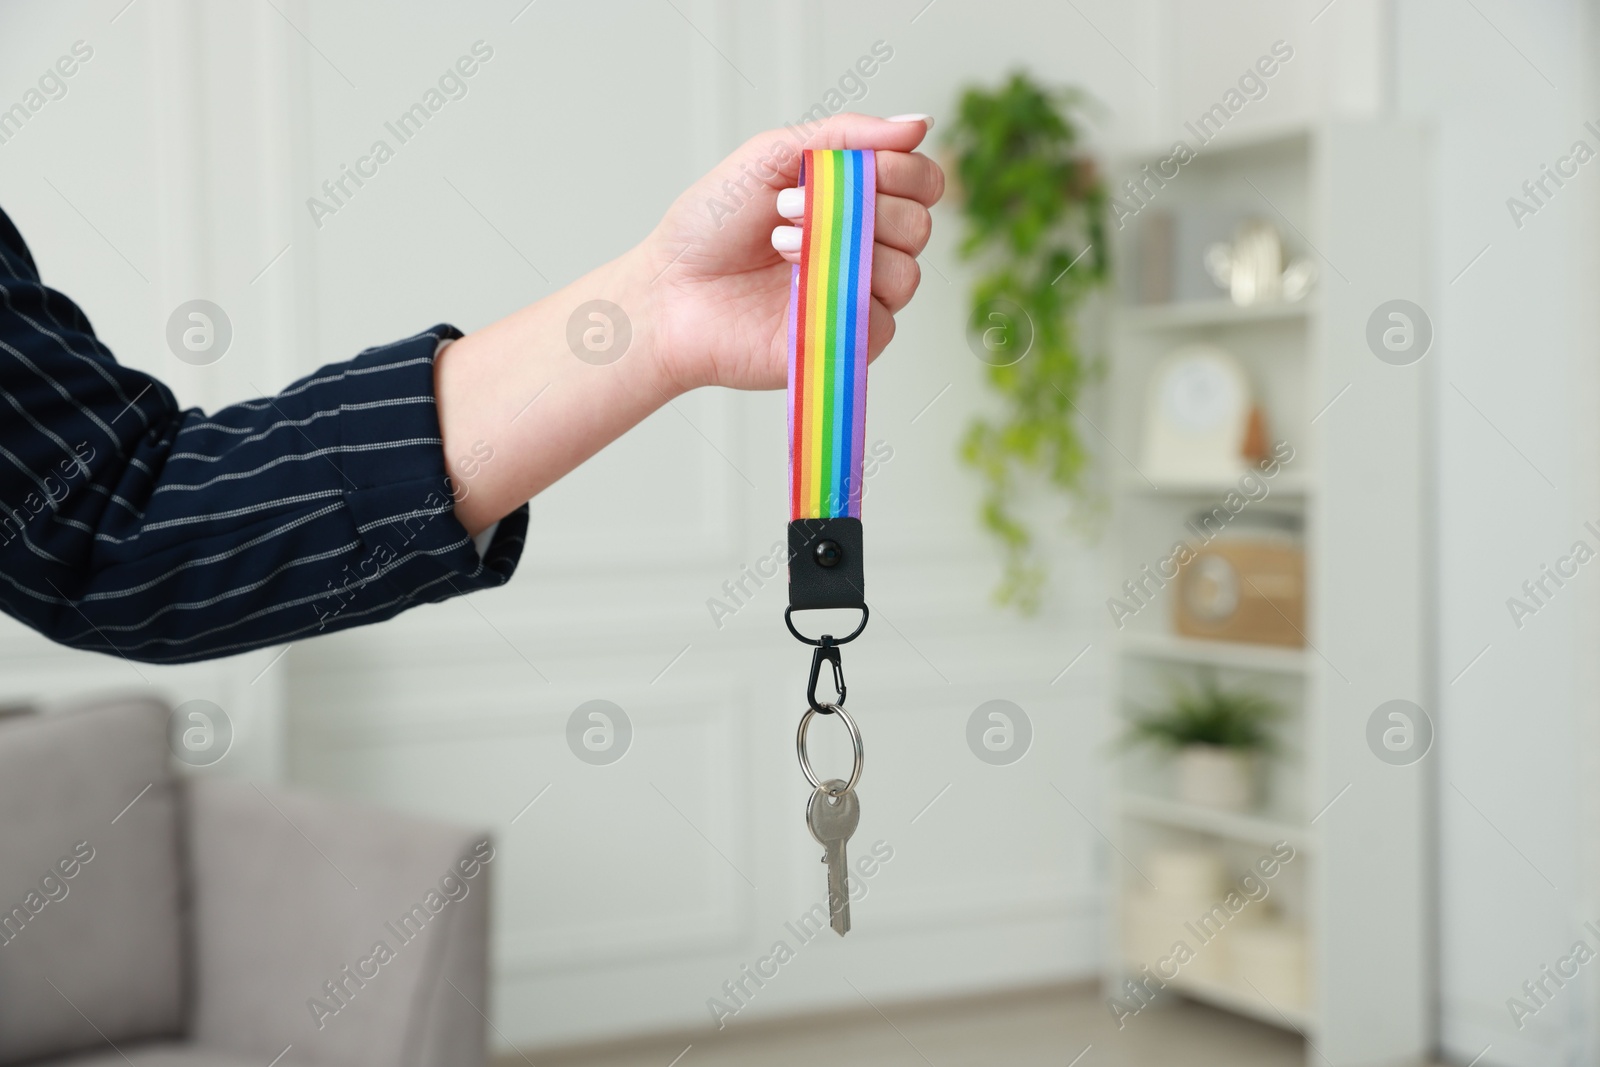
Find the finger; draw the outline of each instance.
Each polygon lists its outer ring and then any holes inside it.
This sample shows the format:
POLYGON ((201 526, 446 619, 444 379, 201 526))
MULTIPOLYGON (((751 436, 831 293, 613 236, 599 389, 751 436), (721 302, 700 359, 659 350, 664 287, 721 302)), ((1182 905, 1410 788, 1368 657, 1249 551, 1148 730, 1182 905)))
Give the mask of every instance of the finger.
POLYGON ((875 236, 877 241, 913 256, 919 255, 926 246, 931 235, 932 221, 930 211, 916 200, 879 194, 876 199, 876 221, 875 236))
POLYGON ((914 200, 930 208, 941 199, 946 185, 942 169, 929 158, 919 153, 880 152, 876 156, 878 193, 914 200))
MULTIPOLYGON (((920 268, 913 256, 896 247, 878 241, 874 246, 871 293, 893 311, 897 311, 907 304, 920 283, 920 268)), ((780 226, 773 230, 772 245, 788 263, 800 262, 801 228, 780 226)))
MULTIPOLYGON (((927 209, 917 200, 880 194, 876 198, 876 219, 881 225, 877 234, 886 244, 916 256, 925 248, 931 234, 932 219, 927 209)), ((803 228, 804 202, 804 190, 798 188, 780 191, 777 200, 778 214, 794 221, 803 228)), ((774 247, 781 252, 788 250, 779 246, 775 236, 774 247)))
POLYGON ((869 363, 876 358, 892 340, 896 331, 896 323, 892 313, 875 297, 870 303, 868 327, 868 355, 869 363))
POLYGON ((904 252, 877 242, 873 250, 871 294, 881 300, 889 312, 896 313, 908 303, 920 282, 920 267, 915 259, 904 252))

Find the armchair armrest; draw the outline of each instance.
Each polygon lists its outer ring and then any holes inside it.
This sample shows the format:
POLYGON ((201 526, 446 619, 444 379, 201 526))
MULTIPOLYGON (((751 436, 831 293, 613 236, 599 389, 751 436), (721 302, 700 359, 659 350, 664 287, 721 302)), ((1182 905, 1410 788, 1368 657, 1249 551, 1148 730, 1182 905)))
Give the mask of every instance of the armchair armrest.
POLYGON ((190 1037, 200 1045, 263 1057, 264 1064, 293 1044, 281 1067, 307 1063, 479 1067, 486 1059, 485 1030, 489 870, 495 853, 486 834, 272 787, 221 779, 190 779, 186 795, 190 913, 190 1037))

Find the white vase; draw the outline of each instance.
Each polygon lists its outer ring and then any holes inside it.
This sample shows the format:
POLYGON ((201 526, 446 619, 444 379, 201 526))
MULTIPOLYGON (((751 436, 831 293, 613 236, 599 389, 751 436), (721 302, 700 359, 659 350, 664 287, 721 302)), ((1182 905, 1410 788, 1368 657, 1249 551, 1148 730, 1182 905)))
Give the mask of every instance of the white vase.
POLYGON ((1177 756, 1177 789, 1179 798, 1187 803, 1235 812, 1247 810, 1254 800, 1254 760, 1251 753, 1211 745, 1195 744, 1184 747, 1177 756))

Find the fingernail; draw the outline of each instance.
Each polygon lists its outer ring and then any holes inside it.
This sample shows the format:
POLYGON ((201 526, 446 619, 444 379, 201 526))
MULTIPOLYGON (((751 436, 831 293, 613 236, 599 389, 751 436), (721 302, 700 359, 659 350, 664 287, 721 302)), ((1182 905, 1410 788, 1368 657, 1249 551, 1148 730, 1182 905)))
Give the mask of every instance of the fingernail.
POLYGON ((897 122, 911 122, 920 121, 925 123, 927 130, 932 130, 935 120, 930 114, 914 113, 893 116, 889 117, 886 121, 897 122))
POLYGON ((777 195, 777 209, 779 214, 786 218, 802 218, 804 213, 805 197, 804 189, 800 188, 782 189, 777 195))
POLYGON ((801 227, 785 226, 774 227, 771 238, 772 247, 779 252, 800 252, 802 245, 802 231, 801 227))

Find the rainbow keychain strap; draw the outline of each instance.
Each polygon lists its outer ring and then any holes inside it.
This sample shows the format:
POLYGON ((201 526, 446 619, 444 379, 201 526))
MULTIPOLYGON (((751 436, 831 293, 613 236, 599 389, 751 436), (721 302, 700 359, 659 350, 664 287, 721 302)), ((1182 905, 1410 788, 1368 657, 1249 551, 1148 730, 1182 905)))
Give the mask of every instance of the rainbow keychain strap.
POLYGON ((804 227, 800 262, 793 272, 790 295, 788 388, 790 460, 789 609, 785 617, 792 632, 806 643, 819 644, 795 630, 791 617, 794 611, 825 608, 860 608, 861 624, 854 634, 829 644, 843 643, 857 635, 866 624, 861 511, 868 353, 867 344, 875 212, 875 156, 871 150, 804 150, 800 180, 805 192, 804 227))
POLYGON ((790 447, 789 602, 784 621, 796 639, 814 646, 805 710, 800 719, 795 745, 802 772, 813 791, 807 805, 807 825, 814 839, 824 847, 831 928, 842 937, 851 929, 846 844, 860 821, 860 803, 855 791, 865 763, 860 729, 845 707, 846 691, 839 646, 860 635, 870 617, 864 596, 861 509, 870 294, 875 204, 875 156, 871 150, 805 150, 799 179, 805 191, 804 226, 800 262, 793 272, 789 316, 788 418, 790 447), (821 780, 811 765, 807 744, 809 726, 819 714, 843 723, 852 742, 853 760, 849 778, 821 780), (847 637, 807 637, 794 627, 794 612, 822 608, 859 608, 861 621, 847 637), (836 696, 819 699, 817 688, 823 662, 831 663, 836 696))

